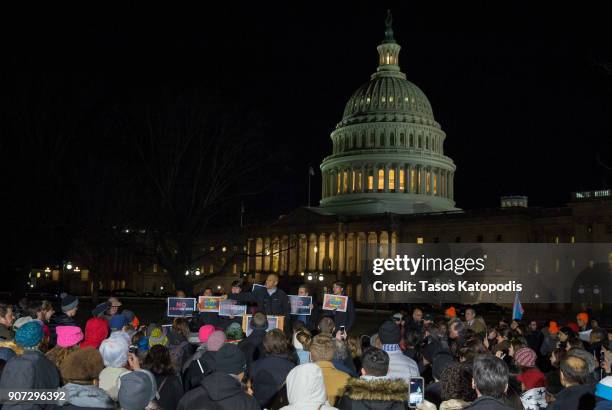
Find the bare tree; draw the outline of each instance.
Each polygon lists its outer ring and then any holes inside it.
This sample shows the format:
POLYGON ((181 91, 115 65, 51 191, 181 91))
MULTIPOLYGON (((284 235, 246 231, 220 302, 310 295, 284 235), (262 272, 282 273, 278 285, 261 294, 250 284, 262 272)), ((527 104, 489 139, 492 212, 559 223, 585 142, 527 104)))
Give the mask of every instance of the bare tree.
POLYGON ((135 147, 144 170, 144 187, 151 212, 144 216, 152 239, 154 253, 162 267, 167 270, 177 289, 187 289, 190 285, 184 272, 193 268, 201 255, 196 254, 195 244, 206 232, 214 218, 219 216, 225 208, 248 190, 247 185, 257 165, 254 153, 256 145, 256 125, 246 110, 233 109, 225 105, 187 102, 182 98, 163 109, 147 110, 144 131, 140 137, 135 138, 135 147))

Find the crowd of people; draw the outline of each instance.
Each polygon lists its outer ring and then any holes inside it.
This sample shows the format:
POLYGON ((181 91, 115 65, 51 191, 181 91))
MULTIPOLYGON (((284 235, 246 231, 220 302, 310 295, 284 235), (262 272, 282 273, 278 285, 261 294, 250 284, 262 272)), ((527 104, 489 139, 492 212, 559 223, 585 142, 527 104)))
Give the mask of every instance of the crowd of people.
MULTIPOLYGON (((254 311, 248 330, 243 328, 239 317, 221 317, 213 312, 174 318, 171 324, 143 323, 114 296, 93 309, 83 328, 74 321, 80 303, 76 296, 63 294, 57 312, 51 302, 20 301, 18 305, 0 304, 0 391, 21 391, 29 389, 58 389, 66 400, 56 403, 5 402, 4 409, 114 409, 133 410, 156 409, 170 410, 215 409, 247 410, 272 409, 321 410, 397 410, 409 408, 411 379, 423 378, 423 400, 415 407, 421 409, 612 409, 612 387, 610 342, 612 335, 581 311, 573 323, 504 320, 487 324, 473 307, 460 314, 453 306, 437 317, 417 306, 408 312, 398 312, 383 320, 374 335, 357 335, 352 331, 357 317, 350 297, 345 312, 323 309, 313 302, 310 315, 291 315, 288 295, 278 287, 278 277, 269 274, 264 287, 244 292, 241 282, 234 282, 228 298, 252 304, 254 311), (269 329, 268 316, 285 315, 284 329, 269 329)), ((331 292, 342 296, 344 284, 336 281, 331 292)), ((298 295, 309 296, 309 288, 301 285, 298 295)), ((212 289, 203 293, 212 297, 212 289)))

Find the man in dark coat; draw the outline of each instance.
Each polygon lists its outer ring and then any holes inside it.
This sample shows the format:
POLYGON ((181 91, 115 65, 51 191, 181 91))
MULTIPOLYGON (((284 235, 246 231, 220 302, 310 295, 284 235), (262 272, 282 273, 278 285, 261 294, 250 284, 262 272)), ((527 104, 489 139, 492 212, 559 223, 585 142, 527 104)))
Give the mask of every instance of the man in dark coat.
MULTIPOLYGON (((354 304, 352 298, 348 297, 346 312, 337 311, 333 311, 333 316, 336 327, 336 330, 339 330, 343 325, 347 333, 351 330, 356 320, 354 304)), ((345 296, 344 294, 345 284, 340 281, 336 281, 333 285, 333 294, 339 296, 345 296)))
POLYGON ((349 380, 344 394, 339 400, 337 407, 342 410, 404 410, 409 388, 407 384, 401 379, 387 379, 386 376, 388 372, 389 362, 389 357, 386 352, 374 347, 370 347, 363 353, 361 374, 361 378, 353 378, 349 380))
POLYGON ((477 399, 469 406, 465 409, 476 410, 513 410, 504 404, 503 397, 508 388, 509 372, 507 365, 503 360, 491 355, 483 355, 475 357, 473 367, 473 379, 472 383, 477 395, 477 399))
MULTIPOLYGON (((21 326, 18 330, 15 336, 15 341, 17 345, 24 349, 24 353, 9 360, 5 365, 0 382, 0 389, 7 391, 20 391, 32 389, 57 389, 60 385, 60 375, 56 366, 38 349, 43 337, 42 327, 38 321, 31 321, 21 326)), ((2 406, 3 409, 17 410, 34 409, 34 410, 55 408, 55 405, 34 405, 25 401, 24 403, 7 403, 2 406)))
POLYGON ((258 360, 264 356, 263 340, 266 334, 268 323, 266 315, 258 311, 253 317, 250 324, 252 331, 249 336, 242 340, 238 345, 240 349, 245 355, 247 363, 247 368, 250 369, 253 362, 258 360))
POLYGON ((275 274, 268 274, 264 287, 257 286, 254 291, 228 295, 229 299, 237 300, 243 302, 247 302, 256 303, 258 311, 264 313, 269 316, 284 316, 286 321, 289 319, 290 311, 290 305, 288 296, 283 290, 278 288, 278 276, 275 274))
POLYGON ((186 393, 179 402, 177 408, 179 410, 217 409, 224 410, 260 410, 259 404, 255 398, 246 393, 241 381, 246 368, 246 357, 239 348, 232 344, 225 344, 217 353, 215 363, 215 372, 204 378, 200 386, 186 393))
POLYGON ((593 409, 596 403, 594 393, 595 389, 595 385, 590 375, 587 363, 581 357, 573 356, 571 353, 560 362, 560 376, 561 384, 565 387, 555 397, 555 401, 548 406, 548 409, 556 410, 559 409, 576 409, 580 410, 587 409, 593 409))

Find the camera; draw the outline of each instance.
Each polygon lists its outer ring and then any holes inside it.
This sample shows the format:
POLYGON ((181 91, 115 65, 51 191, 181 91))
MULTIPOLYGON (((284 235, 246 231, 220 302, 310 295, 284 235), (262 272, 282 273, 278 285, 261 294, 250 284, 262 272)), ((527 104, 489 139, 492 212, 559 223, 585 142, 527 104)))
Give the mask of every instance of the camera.
POLYGON ((136 345, 130 345, 129 348, 128 352, 134 354, 136 354, 138 350, 138 346, 136 345))

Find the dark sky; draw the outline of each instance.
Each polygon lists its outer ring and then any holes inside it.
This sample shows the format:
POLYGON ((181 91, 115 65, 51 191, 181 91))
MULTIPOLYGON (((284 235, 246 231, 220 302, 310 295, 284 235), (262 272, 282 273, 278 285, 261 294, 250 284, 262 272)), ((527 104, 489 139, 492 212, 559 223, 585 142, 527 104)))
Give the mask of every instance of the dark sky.
MULTIPOLYGON (((455 197, 458 206, 465 209, 498 206, 500 194, 526 194, 533 206, 563 206, 572 191, 609 187, 612 173, 597 163, 597 157, 612 167, 612 77, 601 65, 607 62, 612 67, 609 43, 612 29, 595 24, 586 28, 561 24, 545 28, 537 18, 497 25, 495 20, 442 15, 439 10, 423 11, 391 3, 324 3, 317 6, 297 5, 246 9, 237 4, 214 10, 154 9, 145 4, 117 9, 65 9, 39 10, 39 18, 20 21, 5 39, 5 61, 0 70, 4 90, 3 105, 11 111, 16 101, 42 98, 46 103, 29 109, 33 114, 40 110, 52 117, 79 118, 76 135, 67 145, 63 160, 69 168, 55 192, 59 198, 88 194, 89 185, 79 171, 83 162, 67 160, 92 153, 97 168, 113 167, 117 179, 130 179, 121 172, 124 150, 122 129, 131 129, 130 122, 140 105, 161 103, 167 95, 200 94, 248 106, 263 124, 261 162, 265 162, 264 191, 245 199, 249 219, 271 219, 306 204, 308 165, 318 166, 331 151, 330 135, 350 96, 376 70, 376 46, 383 37, 386 7, 393 7, 395 36, 402 49, 399 62, 407 77, 424 91, 433 106, 434 115, 447 135, 444 152, 456 162, 455 197), (100 124, 109 125, 110 131, 98 132, 100 124)), ((19 171, 28 152, 12 155, 13 144, 4 144, 4 153, 19 163, 5 165, 19 171)), ((312 179, 313 204, 320 198, 320 173, 312 179)), ((30 181, 18 171, 11 174, 12 183, 27 187, 30 181)), ((19 128, 2 129, 7 140, 19 140, 19 128)), ((29 198, 37 198, 41 193, 32 191, 29 198)))

